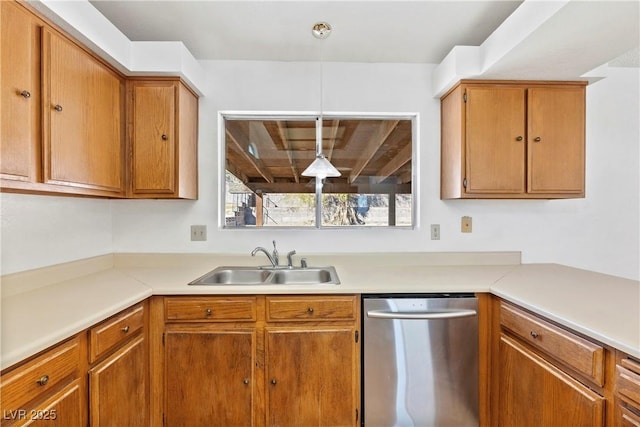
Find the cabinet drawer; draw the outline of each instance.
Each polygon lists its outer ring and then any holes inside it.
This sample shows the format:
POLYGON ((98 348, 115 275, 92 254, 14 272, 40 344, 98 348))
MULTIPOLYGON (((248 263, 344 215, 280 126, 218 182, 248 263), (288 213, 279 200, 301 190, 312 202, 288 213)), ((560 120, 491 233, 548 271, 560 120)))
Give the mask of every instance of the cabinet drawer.
POLYGON ((0 395, 2 399, 2 412, 7 413, 21 409, 29 409, 24 406, 46 392, 58 386, 79 376, 80 354, 80 346, 79 337, 75 338, 55 347, 24 365, 2 376, 0 388, 0 395))
POLYGON ((356 296, 338 296, 302 297, 266 297, 266 313, 267 321, 275 322, 284 321, 328 321, 345 320, 352 321, 356 319, 356 296))
POLYGON ((604 351, 603 347, 523 311, 503 303, 500 312, 500 319, 501 325, 508 329, 530 344, 564 364, 582 374, 599 386, 604 385, 604 351))
POLYGON ((165 320, 169 321, 192 322, 209 322, 256 321, 257 318, 256 313, 257 301, 255 297, 213 297, 183 298, 165 298, 165 320))
POLYGON ((621 427, 640 427, 640 412, 637 413, 624 406, 619 406, 620 414, 620 423, 621 427))
POLYGON ((631 401, 640 411, 640 363, 637 362, 630 359, 623 359, 616 367, 616 380, 615 389, 617 394, 626 401, 631 401))
POLYGON ((122 343, 144 327, 144 308, 141 303, 112 318, 105 321, 90 329, 90 360, 92 363, 102 356, 122 343))

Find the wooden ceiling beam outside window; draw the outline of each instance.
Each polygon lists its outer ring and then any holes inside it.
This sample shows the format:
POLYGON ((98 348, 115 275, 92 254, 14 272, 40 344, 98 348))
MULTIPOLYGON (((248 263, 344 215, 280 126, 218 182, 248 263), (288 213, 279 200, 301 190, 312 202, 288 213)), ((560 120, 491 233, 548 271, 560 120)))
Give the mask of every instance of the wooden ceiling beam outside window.
POLYGON ((267 132, 271 137, 276 146, 281 146, 286 153, 290 166, 293 178, 296 183, 300 183, 300 172, 292 155, 293 149, 288 137, 286 122, 282 121, 266 121, 262 123, 267 132))
MULTIPOLYGON (((340 120, 336 119, 333 119, 328 131, 327 135, 327 139, 328 139, 326 152, 323 152, 328 160, 331 161, 340 125, 340 120)), ((325 137, 323 134, 322 139, 323 137, 323 141, 325 137)))
POLYGON ((398 124, 400 120, 385 120, 382 121, 375 134, 368 142, 362 153, 359 154, 357 163, 353 167, 349 178, 349 182, 353 183, 358 177, 380 148, 382 146, 398 124))
POLYGON ((254 157, 248 152, 249 142, 249 138, 238 130, 235 130, 233 134, 227 124, 226 137, 227 143, 231 143, 235 146, 236 150, 244 159, 248 161, 265 180, 270 183, 274 182, 274 178, 267 170, 264 164, 261 160, 254 157))
POLYGON ((388 177, 392 175, 408 162, 411 161, 412 155, 412 144, 408 143, 403 149, 399 151, 397 155, 376 173, 376 175, 373 179, 374 183, 380 183, 388 177))

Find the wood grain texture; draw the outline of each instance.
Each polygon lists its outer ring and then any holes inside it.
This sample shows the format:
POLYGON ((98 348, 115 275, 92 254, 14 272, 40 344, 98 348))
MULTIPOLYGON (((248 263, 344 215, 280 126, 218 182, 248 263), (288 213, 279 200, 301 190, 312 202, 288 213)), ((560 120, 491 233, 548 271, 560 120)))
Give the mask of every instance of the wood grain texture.
POLYGON ((14 425, 18 426, 45 427, 83 427, 87 425, 86 418, 86 411, 85 380, 78 378, 61 390, 53 394, 45 401, 32 410, 27 412, 28 418, 20 421, 14 425))
POLYGON ((166 388, 165 405, 165 424, 172 426, 199 426, 210 425, 233 426, 250 426, 254 421, 254 370, 256 355, 256 329, 231 329, 191 330, 174 326, 166 332, 165 343, 165 384, 166 388))
POLYGON ((41 138, 41 84, 40 63, 41 47, 40 43, 41 23, 16 3, 3 0, 0 5, 0 178, 30 182, 41 180, 40 142, 41 138))
POLYGON ((463 184, 464 174, 465 154, 463 150, 464 144, 464 124, 463 89, 459 85, 458 87, 441 100, 441 199, 460 198, 464 192, 463 184))
POLYGON ((266 396, 267 424, 271 426, 356 426, 357 392, 358 385, 354 381, 352 373, 358 369, 356 356, 358 346, 354 339, 355 329, 351 327, 335 327, 322 328, 266 328, 266 396))
POLYGON ((144 427, 149 425, 148 378, 148 369, 146 345, 143 335, 139 334, 136 338, 121 348, 89 371, 90 421, 93 427, 119 426, 144 427))
POLYGON ((120 77, 71 41, 48 29, 44 31, 45 81, 44 113, 46 117, 44 147, 44 180, 49 183, 106 190, 121 194, 124 188, 123 94, 123 83, 120 77))
POLYGON ((257 321, 257 308, 256 297, 167 297, 165 300, 165 319, 168 321, 193 322, 217 322, 224 321, 228 322, 249 321, 257 321))
POLYGON ((502 303, 500 314, 501 325, 513 332, 526 342, 554 358, 558 361, 582 374, 599 386, 604 385, 604 348, 600 345, 580 337, 570 332, 507 304, 502 303))
POLYGON ((525 119, 525 88, 479 88, 471 87, 466 89, 467 96, 466 109, 466 133, 465 133, 467 193, 523 193, 525 189, 525 119))
POLYGON ((198 97, 183 84, 181 82, 178 87, 179 105, 176 120, 178 124, 178 161, 177 165, 178 171, 178 197, 186 199, 198 199, 198 97))
POLYGON ((357 297, 348 295, 346 296, 266 296, 266 320, 269 322, 279 322, 302 321, 343 320, 352 321, 356 319, 357 307, 356 308, 357 297))
POLYGON ((528 191, 539 193, 584 193, 585 167, 585 87, 572 88, 528 88, 528 191))
POLYGON ((498 417, 500 426, 536 427, 541 426, 604 426, 604 398, 591 390, 506 335, 501 335, 500 340, 500 361, 501 369, 499 374, 500 406, 498 417))
POLYGON ((27 409, 25 405, 39 396, 43 395, 68 381, 80 376, 81 356, 81 343, 77 336, 53 348, 24 365, 2 376, 0 386, 0 391, 2 411, 10 411, 20 409, 27 409))
POLYGON ((90 360, 92 363, 107 353, 133 336, 144 327, 145 317, 145 312, 142 304, 139 304, 134 307, 123 312, 89 329, 89 338, 90 360))

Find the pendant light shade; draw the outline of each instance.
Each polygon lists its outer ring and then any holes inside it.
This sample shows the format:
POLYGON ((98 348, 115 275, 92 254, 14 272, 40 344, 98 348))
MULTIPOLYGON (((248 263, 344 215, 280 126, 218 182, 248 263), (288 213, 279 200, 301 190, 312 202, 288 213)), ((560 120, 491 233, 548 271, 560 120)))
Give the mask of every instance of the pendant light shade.
POLYGON ((341 175, 341 174, 326 158, 323 154, 317 154, 315 159, 302 173, 303 176, 314 177, 318 178, 323 179, 327 177, 337 177, 341 175))

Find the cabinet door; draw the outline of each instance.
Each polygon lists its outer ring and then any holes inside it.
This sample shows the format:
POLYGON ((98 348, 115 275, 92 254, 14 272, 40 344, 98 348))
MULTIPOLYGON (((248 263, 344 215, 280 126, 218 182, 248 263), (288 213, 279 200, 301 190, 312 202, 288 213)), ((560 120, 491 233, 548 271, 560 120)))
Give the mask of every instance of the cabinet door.
POLYGON ((176 175, 175 153, 176 144, 175 117, 176 88, 172 82, 155 82, 153 83, 135 83, 133 87, 132 113, 132 157, 132 182, 132 192, 136 194, 163 193, 168 194, 175 193, 176 175))
POLYGON ((354 328, 337 326, 325 328, 267 328, 266 333, 266 398, 267 424, 271 426, 339 426, 356 425, 356 411, 358 407, 358 382, 357 347, 354 328))
POLYGON ((118 192, 123 190, 123 133, 122 82, 118 76, 76 45, 52 32, 45 30, 45 87, 48 92, 44 107, 46 136, 45 141, 45 182, 118 192))
POLYGON ((529 117, 528 128, 528 191, 532 193, 584 193, 585 157, 585 88, 532 88, 528 90, 528 113, 529 117))
POLYGON ((204 426, 209 425, 232 426, 249 426, 254 424, 254 370, 256 355, 256 329, 213 330, 191 329, 177 330, 173 329, 166 332, 165 339, 165 426, 204 426))
POLYGON ((507 427, 516 426, 522 427, 555 426, 604 426, 603 410, 604 398, 592 391, 509 337, 501 334, 499 346, 500 361, 499 376, 499 425, 507 427))
POLYGON ((466 189, 466 193, 523 193, 525 189, 525 157, 526 153, 525 142, 525 88, 469 87, 466 91, 467 97, 465 113, 466 117, 466 189))
POLYGON ((77 379, 53 395, 40 405, 34 409, 25 411, 24 415, 18 417, 19 421, 15 426, 27 426, 36 427, 40 426, 53 427, 83 427, 87 425, 84 414, 86 414, 86 396, 83 391, 86 387, 83 383, 84 379, 77 379))
POLYGON ((95 427, 118 426, 144 427, 148 425, 148 370, 146 360, 145 341, 141 335, 89 371, 90 415, 91 425, 95 427))
POLYGON ((23 8, 14 2, 2 1, 0 5, 0 127, 0 176, 4 179, 11 179, 25 181, 35 181, 39 180, 40 156, 40 104, 41 100, 40 83, 40 26, 23 8))

